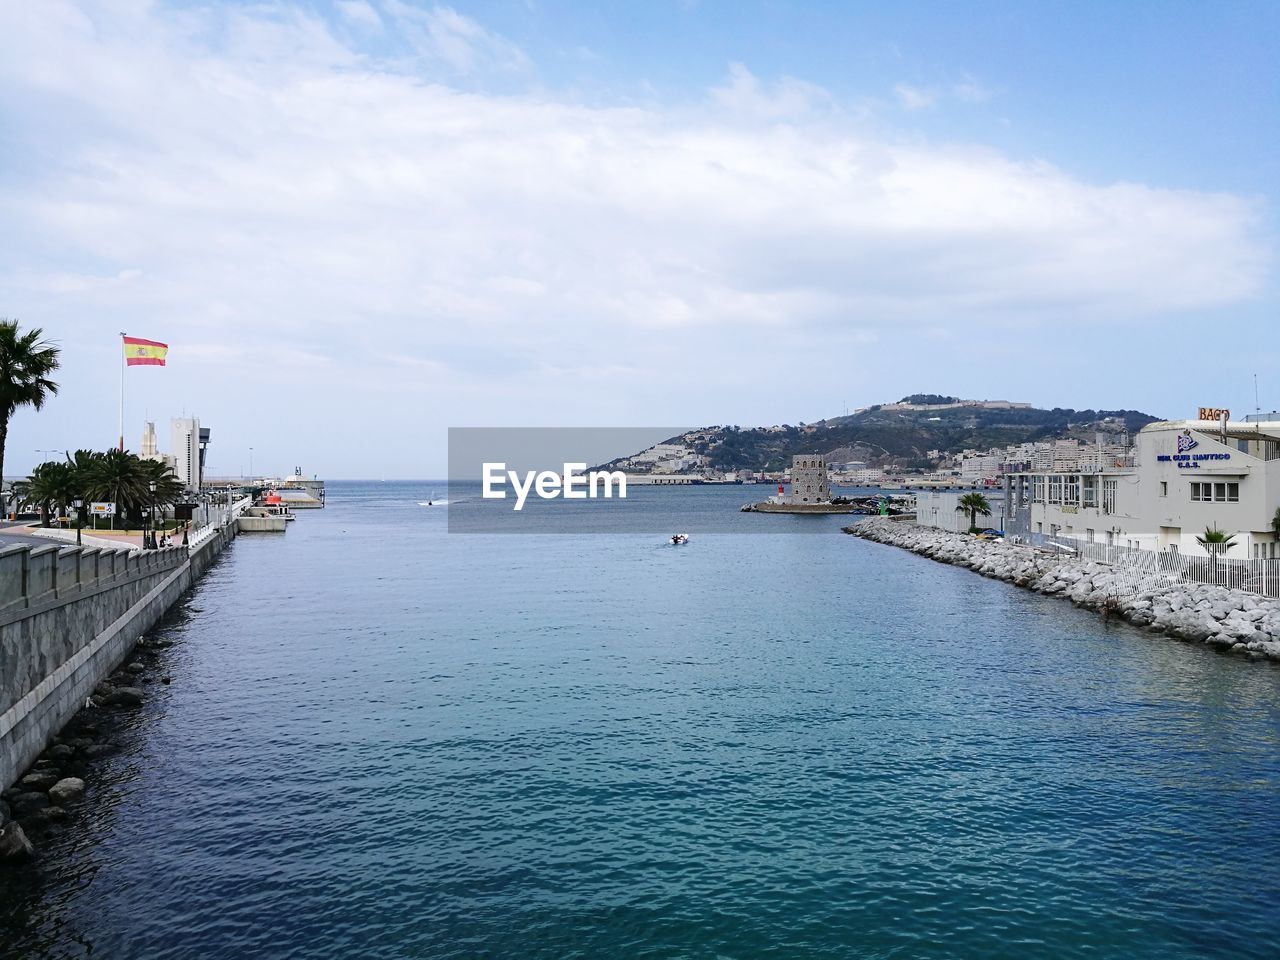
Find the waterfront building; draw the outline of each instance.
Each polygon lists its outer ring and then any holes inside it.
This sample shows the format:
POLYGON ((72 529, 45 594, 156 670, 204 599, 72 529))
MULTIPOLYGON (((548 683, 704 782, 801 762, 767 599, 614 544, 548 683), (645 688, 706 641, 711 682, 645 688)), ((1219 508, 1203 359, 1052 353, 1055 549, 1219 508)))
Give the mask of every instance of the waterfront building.
POLYGON ((202 439, 207 443, 207 431, 203 437, 198 418, 183 417, 171 419, 171 448, 174 461, 175 474, 188 490, 200 490, 203 449, 202 439))
POLYGON ((139 453, 140 458, 147 459, 156 459, 159 455, 155 426, 154 422, 147 420, 144 424, 144 428, 140 444, 139 453))
MULTIPOLYGON (((954 490, 919 490, 915 494, 916 525, 933 527, 952 532, 963 533, 969 530, 971 518, 968 512, 957 509, 966 492, 954 490)), ((992 495, 988 497, 991 514, 987 516, 977 515, 977 527, 1003 530, 1005 526, 1005 503, 1001 497, 992 495)))
POLYGON ((1280 541, 1272 524, 1280 505, 1280 419, 1262 421, 1167 421, 1150 424, 1136 435, 1132 449, 1104 444, 1097 454, 1069 459, 1055 452, 1051 466, 1012 470, 1005 472, 1004 493, 1009 532, 1060 536, 1117 546, 1203 556, 1208 552, 1198 540, 1207 528, 1216 528, 1234 537, 1233 545, 1218 552, 1224 558, 1280 558, 1280 541))
POLYGON ((176 461, 174 457, 160 452, 154 422, 145 421, 139 448, 139 459, 156 461, 166 464, 172 469, 176 468, 176 461))

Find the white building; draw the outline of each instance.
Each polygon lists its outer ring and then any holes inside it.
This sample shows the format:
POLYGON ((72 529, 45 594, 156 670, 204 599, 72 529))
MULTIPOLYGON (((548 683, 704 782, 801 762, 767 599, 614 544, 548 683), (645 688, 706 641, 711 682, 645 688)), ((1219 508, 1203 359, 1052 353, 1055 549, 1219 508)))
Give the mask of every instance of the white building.
POLYGON ((969 479, 993 477, 998 475, 1003 458, 995 453, 966 452, 957 459, 957 468, 960 476, 969 479))
POLYGON ((1220 556, 1240 558, 1280 558, 1280 544, 1272 524, 1280 505, 1280 421, 1215 423, 1210 421, 1190 420, 1152 423, 1136 435, 1134 448, 1115 456, 1080 457, 1069 467, 1065 457, 1054 456, 1052 468, 1006 473, 1005 496, 1010 528, 1017 531, 1070 537, 1118 546, 1203 555, 1207 552, 1197 539, 1213 527, 1234 536, 1234 544, 1220 556))
POLYGON ((201 479, 201 432, 198 418, 172 418, 171 423, 171 445, 175 474, 188 490, 199 490, 201 479))
POLYGON ((154 422, 146 421, 144 425, 139 451, 139 459, 157 461, 168 465, 172 470, 177 466, 174 456, 159 453, 157 437, 154 422))
MULTIPOLYGON (((967 494, 962 491, 922 490, 915 493, 916 525, 933 527, 953 532, 965 533, 970 529, 971 519, 969 512, 959 509, 960 501, 967 494)), ((989 528, 1003 531, 1005 524, 1005 503, 999 496, 991 495, 987 497, 990 511, 989 515, 979 514, 976 519, 977 526, 984 529, 989 528)))

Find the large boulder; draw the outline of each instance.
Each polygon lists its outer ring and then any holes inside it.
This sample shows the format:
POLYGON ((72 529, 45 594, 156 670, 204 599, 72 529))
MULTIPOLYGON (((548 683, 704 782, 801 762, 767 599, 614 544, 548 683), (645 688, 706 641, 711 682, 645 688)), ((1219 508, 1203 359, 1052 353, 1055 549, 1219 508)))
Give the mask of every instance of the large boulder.
POLYGON ((30 791, 17 794, 9 801, 14 820, 23 820, 44 809, 51 805, 47 794, 43 792, 30 791))
POLYGON ((121 687, 113 689, 103 700, 107 705, 130 708, 139 706, 143 703, 144 695, 141 689, 134 687, 121 687))
POLYGON ((20 825, 15 822, 9 822, 0 828, 0 861, 8 862, 26 859, 33 855, 34 849, 20 825))
POLYGON ((46 792, 61 778, 58 772, 51 770, 38 770, 24 776, 19 782, 18 786, 25 792, 46 792))
POLYGON ((72 777, 63 779, 57 782, 48 792, 49 799, 55 804, 65 806, 78 802, 84 795, 86 787, 85 782, 81 779, 72 777))
POLYGON ((52 746, 42 755, 42 759, 48 760, 55 765, 60 765, 65 763, 72 758, 75 748, 65 743, 60 743, 52 746))

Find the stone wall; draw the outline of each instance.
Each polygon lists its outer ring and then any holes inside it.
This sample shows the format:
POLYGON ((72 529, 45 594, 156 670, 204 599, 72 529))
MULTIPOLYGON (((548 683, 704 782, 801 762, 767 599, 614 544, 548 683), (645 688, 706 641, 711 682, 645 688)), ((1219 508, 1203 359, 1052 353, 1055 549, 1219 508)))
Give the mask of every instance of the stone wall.
POLYGON ((96 685, 123 661, 136 642, 201 574, 236 533, 234 522, 188 552, 183 546, 147 552, 54 546, 16 546, 0 551, 0 788, 8 787, 38 756, 55 733, 81 708, 96 685))

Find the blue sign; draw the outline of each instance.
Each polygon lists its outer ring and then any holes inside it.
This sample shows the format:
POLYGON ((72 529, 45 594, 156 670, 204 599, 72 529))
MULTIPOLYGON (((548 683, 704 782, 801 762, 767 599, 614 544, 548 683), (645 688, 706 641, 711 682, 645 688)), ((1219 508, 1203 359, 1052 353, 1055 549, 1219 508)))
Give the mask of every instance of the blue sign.
POLYGON ((1184 453, 1175 455, 1158 455, 1156 459, 1160 462, 1174 462, 1179 469, 1199 469, 1204 461, 1226 461, 1231 459, 1231 455, 1227 453, 1207 453, 1189 454, 1184 453))

